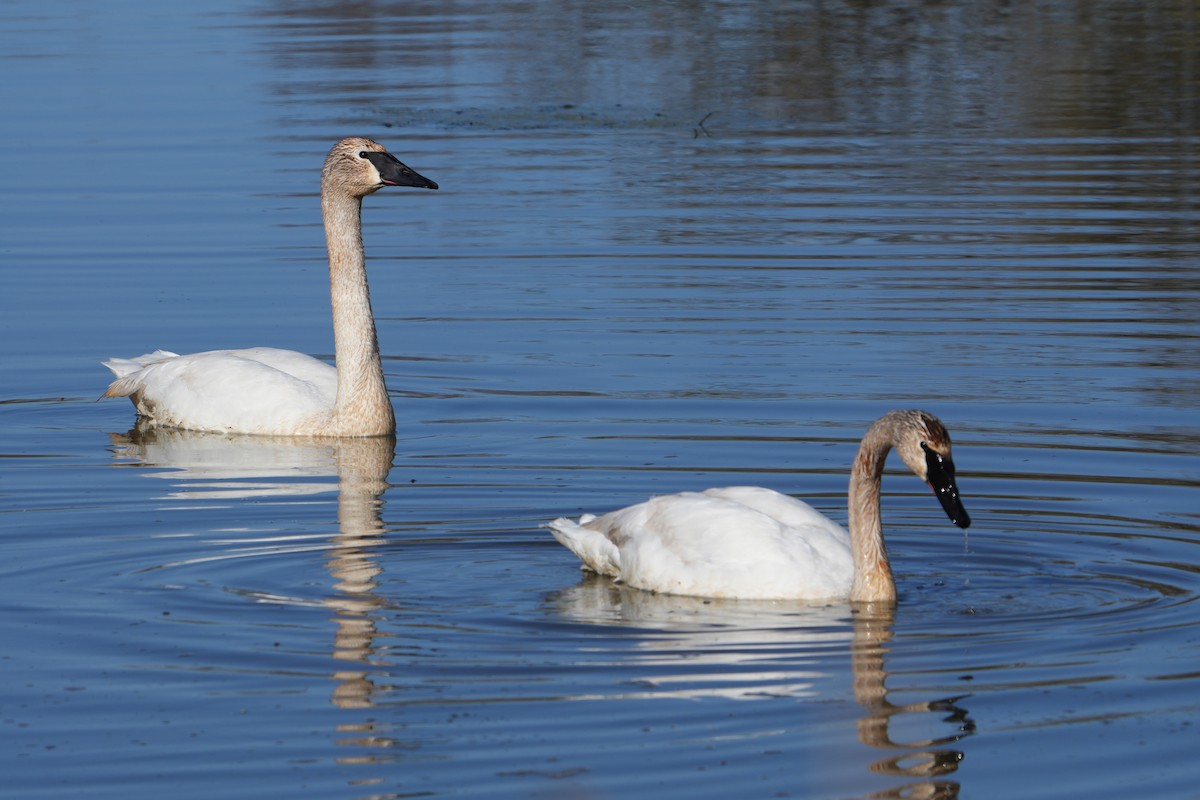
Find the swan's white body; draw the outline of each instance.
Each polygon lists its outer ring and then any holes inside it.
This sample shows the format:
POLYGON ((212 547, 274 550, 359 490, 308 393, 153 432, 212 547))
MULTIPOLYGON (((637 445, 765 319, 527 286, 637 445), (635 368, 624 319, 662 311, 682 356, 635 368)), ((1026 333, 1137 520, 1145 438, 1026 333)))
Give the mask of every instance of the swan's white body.
POLYGON ((948 433, 935 417, 919 410, 888 413, 873 424, 861 444, 850 476, 850 533, 805 503, 767 488, 733 487, 663 496, 600 516, 585 515, 577 522, 562 517, 547 524, 558 541, 579 557, 584 568, 613 577, 630 587, 664 593, 719 598, 884 601, 895 601, 895 587, 881 533, 879 485, 886 453, 894 446, 915 474, 929 482, 953 522, 963 528, 970 523, 957 495, 948 433))
POLYGON ((218 350, 182 355, 161 350, 131 359, 114 359, 104 362, 118 377, 109 388, 108 396, 137 396, 138 413, 160 426, 202 431, 236 432, 269 435, 294 435, 325 419, 335 404, 338 384, 337 370, 329 364, 302 353, 282 349, 261 347, 235 350, 218 350))
POLYGON ((717 488, 658 497, 596 518, 586 514, 578 523, 563 518, 549 524, 557 539, 580 557, 588 569, 617 578, 630 587, 671 594, 744 599, 798 598, 835 598, 848 596, 854 573, 848 532, 808 504, 767 488, 745 486, 717 488))
POLYGON ((129 359, 112 359, 103 363, 117 376, 104 396, 129 396, 145 423, 192 430, 245 434, 356 437, 394 434, 394 416, 386 390, 369 296, 361 234, 361 199, 387 184, 437 188, 436 184, 411 171, 372 140, 353 137, 339 141, 329 152, 322 174, 322 203, 329 257, 337 368, 310 356, 289 350, 262 347, 236 350, 217 350, 185 355, 162 350, 129 359))

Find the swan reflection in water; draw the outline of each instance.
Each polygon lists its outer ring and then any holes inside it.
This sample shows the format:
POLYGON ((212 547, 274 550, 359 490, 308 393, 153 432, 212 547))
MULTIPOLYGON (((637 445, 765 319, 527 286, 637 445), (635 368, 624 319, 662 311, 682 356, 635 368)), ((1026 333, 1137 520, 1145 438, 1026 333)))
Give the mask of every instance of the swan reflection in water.
POLYGON ((577 585, 554 595, 550 601, 552 613, 575 621, 608 626, 637 627, 638 635, 634 650, 619 653, 622 660, 646 669, 647 675, 629 691, 605 699, 717 697, 745 701, 775 697, 819 697, 832 672, 827 669, 831 654, 848 651, 854 697, 864 713, 857 723, 857 741, 887 754, 867 765, 869 772, 909 779, 904 784, 869 796, 873 798, 951 798, 958 797, 960 784, 945 777, 955 772, 964 754, 952 745, 973 733, 975 725, 962 705, 965 695, 897 705, 888 698, 886 659, 894 632, 895 607, 889 603, 810 605, 800 602, 725 600, 656 594, 614 584, 605 578, 590 574, 577 585), (949 727, 944 736, 906 741, 893 734, 893 721, 910 714, 934 714, 949 727))
POLYGON ((855 698, 866 714, 857 723, 858 737, 863 744, 891 752, 888 756, 872 763, 869 768, 873 772, 902 777, 923 779, 915 783, 873 795, 878 798, 958 798, 960 784, 942 777, 956 772, 964 754, 951 746, 974 732, 975 724, 960 703, 967 697, 963 695, 904 704, 894 704, 887 697, 885 656, 894 633, 894 608, 886 604, 864 604, 854 609, 854 635, 851 647, 851 665, 855 698), (892 735, 891 722, 901 714, 938 714, 950 728, 944 736, 912 741, 899 741, 892 735))
MULTIPOLYGON (((334 672, 333 703, 342 708, 370 707, 375 687, 370 677, 376 657, 378 635, 376 617, 386 601, 375 592, 381 569, 370 550, 383 543, 382 500, 395 451, 394 436, 351 439, 237 436, 140 426, 124 434, 110 434, 116 458, 133 459, 138 467, 165 468, 145 475, 170 481, 169 498, 179 501, 215 501, 260 498, 293 501, 336 492, 338 529, 333 537, 314 538, 274 531, 255 536, 251 533, 219 543, 234 548, 216 556, 204 554, 178 563, 312 550, 326 550, 334 592, 318 600, 260 591, 241 592, 257 601, 299 605, 323 604, 334 612, 335 630, 332 657, 356 666, 334 672)), ((343 743, 362 745, 370 742, 356 740, 343 743)))
MULTIPOLYGON (((859 742, 887 753, 866 767, 873 772, 909 780, 872 798, 953 798, 960 786, 949 778, 962 756, 952 745, 972 732, 973 726, 958 697, 897 705, 888 699, 886 662, 895 614, 889 604, 808 605, 802 602, 734 601, 660 595, 615 585, 608 579, 593 577, 550 597, 548 610, 555 616, 594 625, 636 630, 634 648, 588 656, 610 659, 623 675, 645 669, 645 676, 623 693, 571 698, 602 700, 716 697, 745 702, 771 698, 820 698, 832 673, 828 665, 848 650, 854 695, 863 712, 857 726, 859 742), (907 715, 932 713, 952 727, 942 737, 906 742, 892 733, 892 721, 907 715)), ((346 667, 333 671, 332 703, 345 710, 376 707, 380 690, 371 677, 395 665, 380 643, 379 620, 397 605, 376 592, 381 569, 371 549, 385 542, 381 510, 396 441, 392 437, 335 440, 234 436, 149 428, 112 435, 115 456, 147 470, 145 476, 170 481, 169 498, 182 504, 269 497, 279 502, 309 502, 323 494, 337 493, 337 533, 320 539, 277 531, 243 534, 218 542, 228 547, 220 555, 198 554, 178 564, 307 550, 324 550, 334 590, 319 599, 290 597, 267 591, 240 592, 258 602, 327 607, 334 613, 335 632, 330 654, 346 667)), ((369 719, 338 724, 338 745, 367 750, 336 759, 341 763, 376 763, 387 761, 396 741, 369 719)))

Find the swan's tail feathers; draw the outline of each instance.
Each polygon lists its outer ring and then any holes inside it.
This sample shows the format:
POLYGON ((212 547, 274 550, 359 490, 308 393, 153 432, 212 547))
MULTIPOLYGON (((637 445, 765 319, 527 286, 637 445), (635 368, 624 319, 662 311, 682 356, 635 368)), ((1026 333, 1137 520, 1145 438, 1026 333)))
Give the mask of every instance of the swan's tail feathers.
POLYGON ((576 522, 566 518, 561 518, 551 521, 546 525, 558 541, 576 555, 582 562, 582 568, 613 577, 620 577, 620 554, 616 545, 601 531, 586 525, 596 518, 592 515, 584 515, 576 522))
POLYGON ((178 357, 177 353, 159 349, 153 352, 132 358, 113 358, 101 363, 108 368, 119 378, 141 369, 152 364, 178 357))
POLYGON ((109 387, 103 397, 118 397, 131 396, 139 387, 139 383, 136 378, 136 374, 142 369, 150 365, 178 357, 178 354, 163 349, 129 359, 121 358, 115 358, 102 362, 117 378, 109 387))

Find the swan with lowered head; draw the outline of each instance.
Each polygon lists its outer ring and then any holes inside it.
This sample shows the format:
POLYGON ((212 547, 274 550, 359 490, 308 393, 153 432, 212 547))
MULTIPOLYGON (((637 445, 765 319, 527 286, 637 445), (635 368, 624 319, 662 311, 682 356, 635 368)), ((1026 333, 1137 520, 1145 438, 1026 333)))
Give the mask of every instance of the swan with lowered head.
POLYGON ((386 389, 369 295, 362 238, 361 199, 387 185, 437 189, 438 185, 415 172, 370 139, 350 136, 332 146, 322 169, 321 201, 329 260, 336 368, 307 354, 267 347, 179 355, 163 350, 129 359, 114 358, 104 363, 116 376, 104 397, 129 396, 143 421, 160 426, 214 432, 277 435, 355 437, 394 434, 395 418, 386 389))
POLYGON ((958 494, 949 434, 938 418, 921 410, 891 411, 871 424, 861 443, 851 471, 848 502, 849 533, 806 503, 762 487, 732 487, 662 496, 602 516, 584 515, 577 523, 563 517, 547 524, 557 540, 581 558, 583 568, 615 578, 630 587, 662 593, 720 598, 832 600, 895 602, 895 584, 882 536, 880 510, 880 486, 886 454, 894 447, 907 466, 933 489, 949 519, 963 529, 971 523, 958 494))

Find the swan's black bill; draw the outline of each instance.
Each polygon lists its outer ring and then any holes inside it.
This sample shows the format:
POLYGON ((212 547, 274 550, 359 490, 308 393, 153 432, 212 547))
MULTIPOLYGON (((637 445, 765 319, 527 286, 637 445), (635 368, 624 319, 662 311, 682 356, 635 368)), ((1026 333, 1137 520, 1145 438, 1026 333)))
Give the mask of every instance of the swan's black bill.
POLYGON ((937 497, 949 519, 957 526, 964 529, 969 527, 970 519, 961 501, 955 481, 955 470, 953 462, 950 458, 929 448, 922 442, 922 448, 926 454, 927 474, 927 482, 937 497))
POLYGON ((389 153, 385 152, 368 151, 363 154, 376 168, 383 184, 395 186, 438 189, 437 183, 424 177, 401 162, 389 153))

